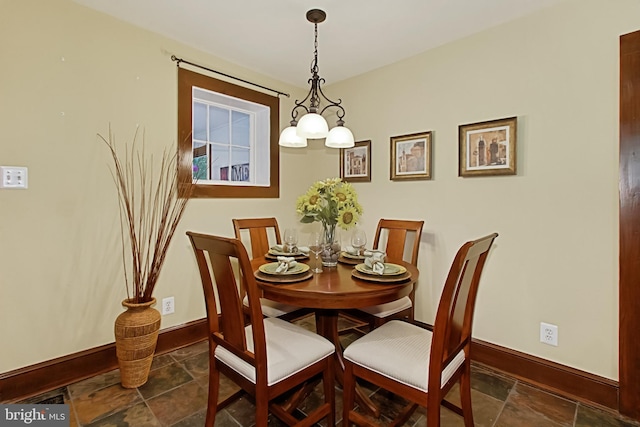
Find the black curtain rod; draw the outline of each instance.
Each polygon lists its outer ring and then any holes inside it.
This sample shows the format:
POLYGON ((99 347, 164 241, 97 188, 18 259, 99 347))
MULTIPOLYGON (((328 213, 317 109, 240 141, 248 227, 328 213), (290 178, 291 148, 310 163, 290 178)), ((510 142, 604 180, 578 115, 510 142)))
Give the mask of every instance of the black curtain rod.
POLYGON ((205 67, 204 66, 187 61, 181 58, 177 58, 174 54, 170 57, 172 61, 177 61, 177 66, 179 67, 181 62, 189 65, 197 67, 208 71, 214 73, 233 79, 267 90, 273 92, 277 93, 279 95, 283 95, 290 98, 290 94, 286 93, 263 86, 234 76, 205 67))

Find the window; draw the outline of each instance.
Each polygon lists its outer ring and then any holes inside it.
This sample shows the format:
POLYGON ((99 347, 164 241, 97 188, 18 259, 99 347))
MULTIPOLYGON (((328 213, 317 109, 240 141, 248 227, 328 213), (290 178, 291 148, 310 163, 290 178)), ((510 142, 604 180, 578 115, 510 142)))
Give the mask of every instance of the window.
POLYGON ((277 143, 279 118, 279 98, 179 68, 178 73, 178 124, 179 146, 181 157, 180 174, 190 174, 197 182, 193 197, 279 197, 279 152, 277 143))

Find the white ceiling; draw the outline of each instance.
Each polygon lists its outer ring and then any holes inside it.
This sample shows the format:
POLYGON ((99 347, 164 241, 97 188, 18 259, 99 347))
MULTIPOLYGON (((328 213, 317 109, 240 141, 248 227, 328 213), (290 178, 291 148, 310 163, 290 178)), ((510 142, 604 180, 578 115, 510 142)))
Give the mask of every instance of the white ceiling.
MULTIPOLYGON (((229 61, 299 87, 307 87, 313 55, 313 24, 306 20, 306 11, 319 7, 327 13, 326 21, 318 25, 318 39, 319 73, 329 84, 355 76, 539 10, 567 0, 258 0, 73 0, 78 3, 179 41, 229 61)), ((222 71, 215 64, 201 64, 222 71)), ((190 61, 179 52, 171 52, 177 56, 190 61)))

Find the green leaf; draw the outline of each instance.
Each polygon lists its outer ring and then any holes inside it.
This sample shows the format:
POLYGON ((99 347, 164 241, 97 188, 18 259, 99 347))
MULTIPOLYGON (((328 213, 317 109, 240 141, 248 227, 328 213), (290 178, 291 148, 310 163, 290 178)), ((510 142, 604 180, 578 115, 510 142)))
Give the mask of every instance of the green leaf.
POLYGON ((317 220, 312 216, 308 216, 304 215, 300 220, 301 223, 311 223, 317 220))

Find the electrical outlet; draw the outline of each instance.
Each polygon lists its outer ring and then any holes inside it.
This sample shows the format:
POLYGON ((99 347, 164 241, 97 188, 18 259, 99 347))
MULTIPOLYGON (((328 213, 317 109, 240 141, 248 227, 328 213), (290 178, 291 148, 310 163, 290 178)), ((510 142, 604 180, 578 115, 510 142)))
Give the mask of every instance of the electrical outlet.
POLYGON ((541 321, 540 326, 540 341, 543 343, 554 346, 558 346, 558 325, 549 324, 541 321))
POLYGON ((174 297, 172 295, 171 297, 163 298, 162 303, 162 315, 166 315, 174 313, 175 309, 174 301, 174 297))

